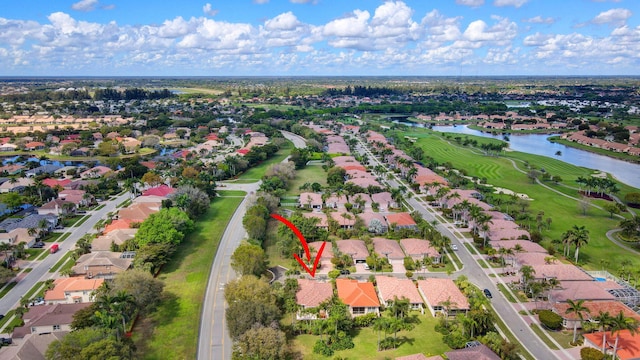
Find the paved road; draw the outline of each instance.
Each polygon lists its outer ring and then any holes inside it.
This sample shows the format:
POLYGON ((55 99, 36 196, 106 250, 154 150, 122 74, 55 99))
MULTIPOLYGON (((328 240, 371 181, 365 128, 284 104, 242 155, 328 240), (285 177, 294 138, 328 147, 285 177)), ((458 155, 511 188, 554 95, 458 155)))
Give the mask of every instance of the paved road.
MULTIPOLYGON (((230 257, 238 245, 246 236, 242 223, 242 219, 246 211, 246 197, 236 210, 223 235, 211 269, 204 300, 199 333, 197 358, 201 360, 224 360, 231 359, 232 351, 232 342, 229 336, 226 326, 225 312, 224 287, 229 281, 235 279, 236 275, 230 265, 230 257)), ((250 184, 225 183, 223 190, 244 190, 248 195, 259 188, 260 182, 250 184)), ((284 137, 293 142, 296 147, 301 148, 306 147, 305 139, 293 133, 282 131, 284 137)))
MULTIPOLYGON (((457 244, 460 250, 456 253, 465 267, 456 274, 465 275, 473 283, 481 288, 487 288, 495 295, 491 301, 495 310, 518 340, 535 359, 572 359, 571 355, 565 351, 555 352, 548 348, 538 337, 517 311, 525 309, 519 305, 517 309, 502 296, 495 283, 485 272, 471 255, 469 251, 463 244, 459 237, 455 235, 451 228, 445 224, 435 211, 422 200, 413 197, 406 200, 413 208, 421 213, 424 219, 430 222, 437 221, 436 229, 451 240, 451 244, 457 244)), ((360 141, 358 150, 367 154, 370 161, 384 166, 360 141)), ((387 181, 391 187, 397 187, 401 185, 395 177, 387 181)), ((495 279, 500 279, 490 267, 492 273, 496 275, 495 279)))
POLYGON ((77 241, 85 234, 95 232, 93 228, 96 223, 108 213, 114 211, 117 205, 130 198, 130 193, 127 192, 113 200, 105 202, 106 206, 99 210, 90 212, 91 217, 79 226, 66 229, 64 233, 70 232, 69 237, 62 242, 58 243, 60 250, 55 254, 48 255, 41 261, 34 263, 32 270, 9 291, 0 301, 0 314, 4 314, 15 306, 19 305, 20 297, 30 290, 38 281, 44 281, 51 278, 56 278, 57 274, 49 272, 49 269, 56 264, 59 259, 68 251, 74 249, 77 241))
MULTIPOLYGON (((232 351, 232 343, 226 327, 224 291, 224 286, 231 280, 235 279, 236 275, 230 265, 230 257, 238 245, 246 236, 242 223, 242 219, 246 211, 246 197, 238 207, 227 226, 222 238, 212 265, 204 300, 200 326, 197 359, 203 359, 216 360, 231 359, 232 351)), ((246 184, 239 184, 227 183, 223 190, 245 190, 248 194, 258 189, 260 183, 246 184)))

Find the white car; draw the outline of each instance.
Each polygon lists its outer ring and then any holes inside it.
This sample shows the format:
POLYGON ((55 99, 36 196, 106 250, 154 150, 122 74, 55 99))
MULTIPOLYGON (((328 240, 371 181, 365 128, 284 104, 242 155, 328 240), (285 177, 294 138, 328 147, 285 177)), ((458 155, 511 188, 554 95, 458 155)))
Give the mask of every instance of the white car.
POLYGON ((370 269, 369 265, 365 263, 364 266, 364 270, 370 270, 370 269))
POLYGON ((458 251, 458 246, 456 244, 452 244, 451 247, 452 250, 457 251, 458 251))

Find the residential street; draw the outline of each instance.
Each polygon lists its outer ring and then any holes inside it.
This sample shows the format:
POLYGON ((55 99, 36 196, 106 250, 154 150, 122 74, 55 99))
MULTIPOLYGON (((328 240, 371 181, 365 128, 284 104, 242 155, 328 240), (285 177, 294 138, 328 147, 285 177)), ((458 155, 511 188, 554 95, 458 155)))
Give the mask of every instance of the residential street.
MULTIPOLYGON (((451 243, 457 245, 460 250, 456 252, 464 266, 461 271, 456 272, 457 275, 465 275, 473 283, 481 289, 488 288, 494 295, 491 302, 496 312, 518 340, 535 359, 574 359, 566 350, 553 351, 544 343, 537 336, 517 311, 526 309, 518 304, 518 308, 509 302, 499 291, 494 280, 499 278, 491 268, 496 277, 490 278, 471 255, 469 251, 449 227, 444 224, 440 218, 435 216, 433 211, 424 201, 411 197, 406 200, 415 210, 419 211, 428 222, 436 221, 439 225, 435 226, 439 232, 451 239, 451 243)), ((367 155, 371 162, 384 166, 373 154, 360 143, 359 150, 367 155)), ((395 177, 387 181, 391 187, 397 187, 401 185, 395 177)))
MULTIPOLYGON (((108 213, 114 211, 117 205, 130 198, 130 193, 126 192, 115 199, 116 200, 105 201, 106 206, 99 210, 87 212, 92 216, 83 223, 77 227, 66 228, 64 233, 71 232, 70 236, 62 242, 58 243, 60 248, 57 253, 48 255, 42 260, 35 264, 32 270, 26 274, 24 278, 18 282, 16 286, 0 300, 0 314, 4 314, 19 304, 20 297, 27 292, 39 281, 44 281, 51 278, 55 278, 57 274, 48 272, 66 252, 75 248, 76 243, 84 234, 95 232, 94 225, 108 213)), ((47 249, 54 243, 47 243, 45 249, 47 249)))
MULTIPOLYGON (((238 245, 247 236, 242 223, 242 219, 246 211, 246 197, 236 210, 223 235, 214 260, 210 274, 204 300, 199 333, 197 358, 203 360, 231 359, 232 351, 232 343, 226 327, 225 313, 224 286, 230 281, 236 278, 235 272, 230 267, 230 257, 238 245)), ((258 190, 260 182, 248 184, 236 184, 229 182, 220 190, 241 190, 246 191, 248 195, 258 190)), ((293 133, 282 131, 284 137, 292 141, 297 148, 306 147, 305 139, 293 133)))

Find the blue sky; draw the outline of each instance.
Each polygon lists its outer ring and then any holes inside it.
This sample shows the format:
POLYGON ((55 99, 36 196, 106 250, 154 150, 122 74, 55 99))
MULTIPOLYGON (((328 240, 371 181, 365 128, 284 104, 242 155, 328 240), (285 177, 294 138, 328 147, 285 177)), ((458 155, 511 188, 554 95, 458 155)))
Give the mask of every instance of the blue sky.
POLYGON ((367 0, 268 0, 148 1, 91 0, 69 1, 24 0, 4 1, 0 14, 0 76, 75 75, 130 76, 331 75, 640 75, 640 0, 417 0, 391 1, 367 0))

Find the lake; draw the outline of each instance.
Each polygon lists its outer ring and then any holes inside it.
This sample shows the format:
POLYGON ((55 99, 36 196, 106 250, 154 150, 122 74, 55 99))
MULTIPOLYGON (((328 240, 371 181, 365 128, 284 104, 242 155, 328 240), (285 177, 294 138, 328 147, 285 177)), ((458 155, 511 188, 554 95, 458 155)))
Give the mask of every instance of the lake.
MULTIPOLYGON (((593 153, 587 151, 548 141, 547 138, 554 134, 509 134, 509 148, 516 151, 544 156, 552 158, 578 166, 603 171, 611 174, 618 180, 633 187, 640 188, 640 164, 635 164, 593 153), (559 151, 563 154, 559 156, 555 155, 559 151)), ((467 126, 434 126, 433 130, 437 131, 472 135, 503 140, 503 135, 495 135, 468 128, 467 126)))

